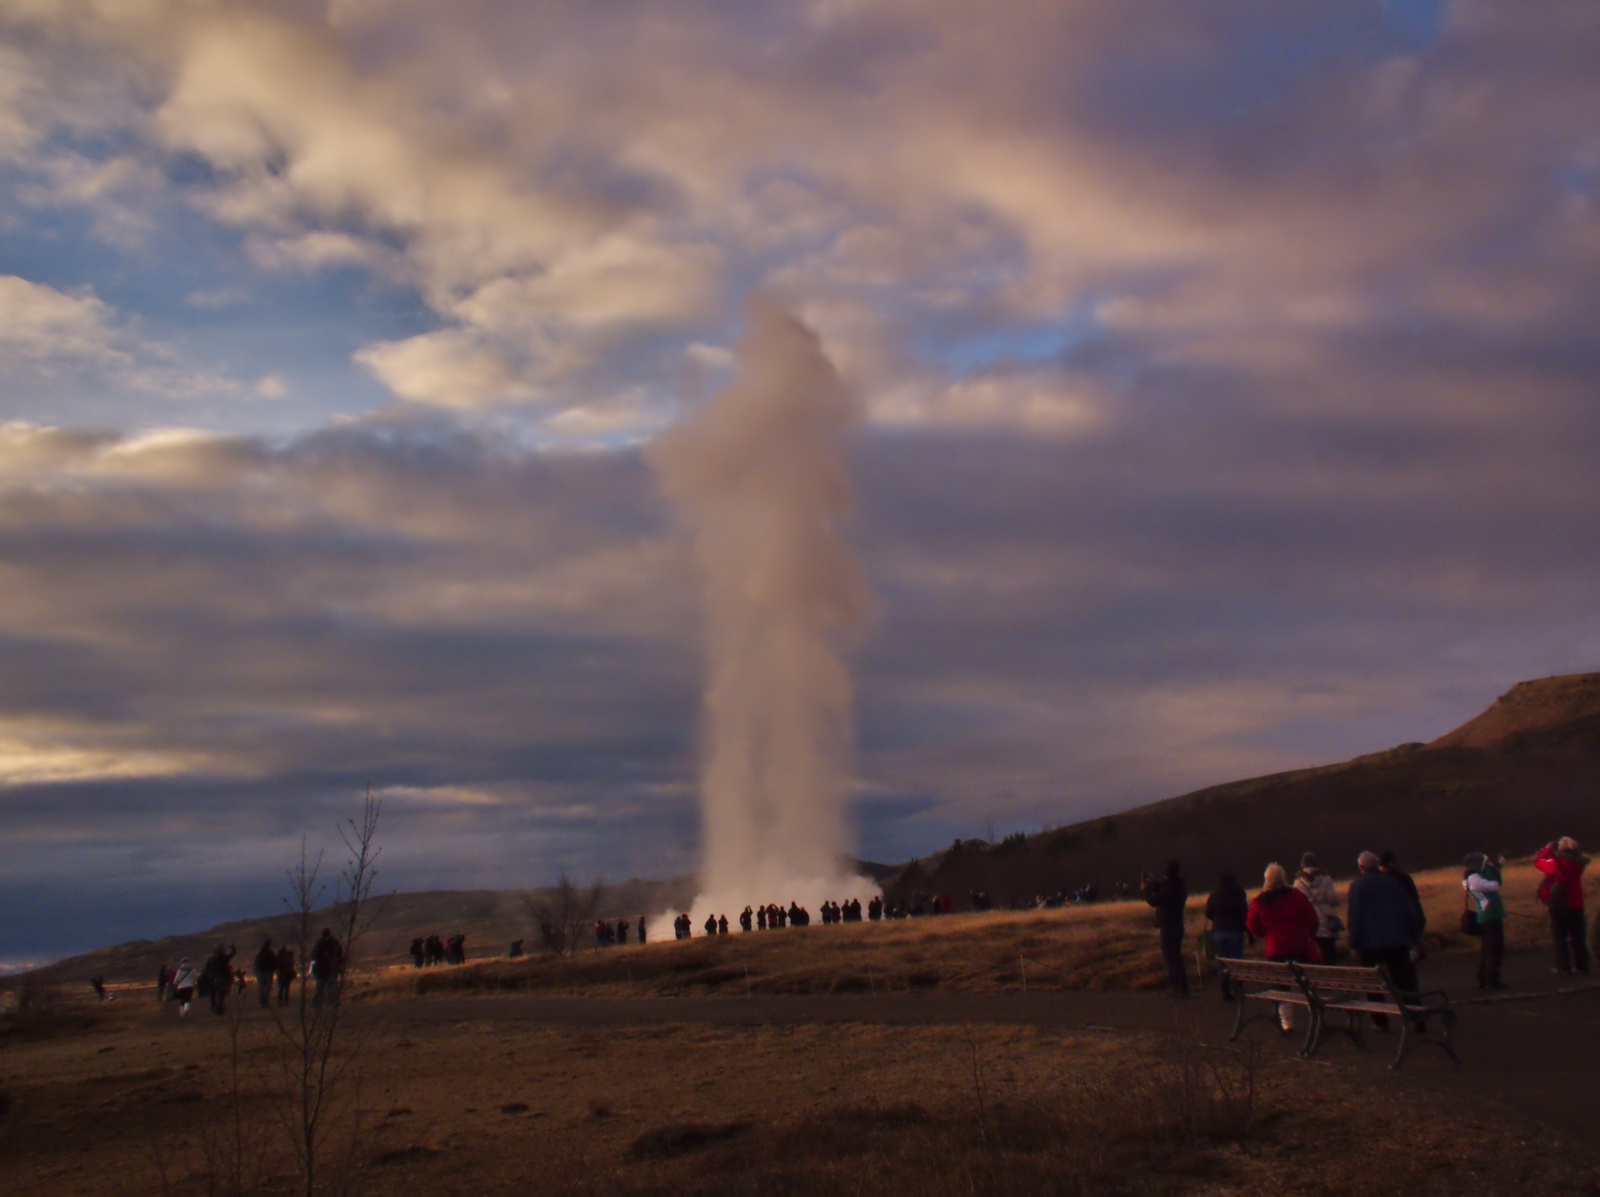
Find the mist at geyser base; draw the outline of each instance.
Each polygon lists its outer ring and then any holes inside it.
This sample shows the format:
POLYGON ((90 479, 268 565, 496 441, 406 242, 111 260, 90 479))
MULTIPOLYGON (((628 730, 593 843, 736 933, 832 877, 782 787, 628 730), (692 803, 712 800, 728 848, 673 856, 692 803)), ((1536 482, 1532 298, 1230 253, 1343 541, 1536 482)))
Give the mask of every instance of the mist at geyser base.
POLYGON ((807 326, 759 296, 746 303, 746 329, 735 350, 736 377, 701 409, 660 436, 647 453, 665 494, 692 531, 694 558, 703 589, 707 667, 700 788, 704 850, 700 895, 690 912, 697 935, 708 913, 726 914, 732 923, 746 904, 800 902, 816 916, 823 899, 868 898, 877 886, 863 878, 848 876, 842 860, 853 844, 845 801, 852 745, 851 681, 839 654, 839 640, 862 619, 866 596, 859 570, 838 529, 853 502, 845 462, 845 442, 859 418, 859 406, 807 326))

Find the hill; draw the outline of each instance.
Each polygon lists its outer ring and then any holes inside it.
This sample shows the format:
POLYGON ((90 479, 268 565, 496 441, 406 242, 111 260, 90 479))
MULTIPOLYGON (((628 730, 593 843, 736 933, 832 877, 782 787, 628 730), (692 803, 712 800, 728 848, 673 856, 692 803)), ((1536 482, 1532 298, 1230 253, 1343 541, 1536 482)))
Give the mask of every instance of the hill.
MULTIPOLYGON (((537 922, 528 904, 551 897, 552 889, 431 891, 375 895, 372 905, 376 917, 366 935, 364 956, 370 964, 405 962, 411 938, 421 935, 465 933, 469 957, 504 955, 513 940, 524 939, 526 951, 534 951, 538 941, 537 922)), ((293 919, 283 914, 227 922, 204 930, 152 940, 139 940, 94 950, 35 970, 44 979, 85 982, 95 974, 117 981, 153 979, 160 965, 173 963, 186 956, 199 963, 219 942, 239 946, 238 967, 245 967, 265 936, 279 943, 293 940, 293 919)), ((594 916, 611 920, 656 915, 667 909, 687 909, 698 891, 698 878, 692 874, 661 880, 634 879, 606 885, 594 916)), ((849 869, 881 881, 896 875, 900 867, 851 859, 849 869)), ((332 909, 316 915, 315 926, 336 922, 332 909)), ((659 926, 651 933, 661 938, 670 934, 670 926, 659 926)))
POLYGON ((889 886, 889 897, 903 900, 913 892, 950 893, 960 909, 968 892, 983 889, 1004 905, 1094 882, 1107 895, 1119 884, 1136 887, 1142 870, 1159 870, 1170 857, 1181 860, 1192 887, 1210 888, 1221 869, 1234 869, 1247 886, 1258 884, 1262 868, 1274 859, 1293 869, 1304 850, 1315 850, 1331 872, 1348 875, 1360 850, 1393 848, 1408 869, 1452 865, 1474 848, 1523 856, 1562 833, 1592 845, 1600 836, 1600 674, 1592 673, 1521 682, 1480 715, 1428 744, 1410 743, 1338 764, 1221 784, 1117 814, 995 844, 961 840, 944 852, 909 864, 889 886))

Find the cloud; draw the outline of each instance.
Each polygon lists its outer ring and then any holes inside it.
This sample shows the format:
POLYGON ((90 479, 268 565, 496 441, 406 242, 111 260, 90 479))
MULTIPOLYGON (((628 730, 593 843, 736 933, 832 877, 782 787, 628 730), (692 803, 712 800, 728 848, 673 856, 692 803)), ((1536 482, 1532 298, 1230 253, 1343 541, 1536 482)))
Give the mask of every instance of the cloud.
POLYGON ((699 617, 679 543, 639 462, 639 442, 724 381, 738 295, 769 290, 818 332, 874 423, 852 466, 864 503, 854 526, 880 610, 855 650, 865 850, 893 859, 996 822, 1019 828, 1441 732, 1517 678, 1593 667, 1600 644, 1593 566, 1600 256, 1599 26, 1574 6, 1005 5, 983 15, 950 0, 667 6, 365 0, 328 5, 0 0, 0 229, 30 265, 0 282, 6 413, 0 451, 0 741, 13 771, 0 796, 29 867, 76 877, 91 858, 137 889, 169 846, 226 840, 228 863, 270 855, 369 781, 393 793, 409 878, 450 884, 558 865, 660 874, 693 865, 699 617), (274 425, 223 436, 178 400, 216 381, 182 347, 231 343, 245 360, 230 391, 247 416, 274 425), (372 378, 399 402, 355 419, 372 378))
POLYGON ((133 358, 116 344, 120 335, 113 329, 111 309, 91 294, 73 296, 13 275, 0 276, 0 344, 11 358, 40 368, 70 363, 108 367, 129 365, 133 358))
MULTIPOLYGON (((409 351, 374 345, 357 359, 413 404, 590 406, 595 394, 636 387, 670 369, 681 343, 725 341, 727 297, 764 283, 810 318, 820 309, 876 313, 870 334, 845 325, 829 334, 834 357, 865 362, 887 419, 1015 425, 1020 400, 995 398, 1006 351, 984 360, 949 361, 937 342, 1046 322, 1074 326, 1095 311, 1148 361, 1259 370, 1262 395, 1286 372, 1320 369, 1340 337, 1396 317, 1495 329, 1559 314, 1581 295, 1600 255, 1595 223, 1590 25, 1458 2, 1430 20, 1325 3, 1240 26, 1169 1, 1138 20, 1104 5, 1007 8, 976 26, 958 3, 756 5, 736 23, 711 2, 600 13, 580 2, 542 5, 537 23, 493 4, 357 3, 314 9, 236 3, 108 5, 12 3, 10 18, 49 35, 23 93, 62 93, 63 66, 100 52, 147 142, 139 171, 199 159, 183 191, 271 268, 358 268, 420 294, 438 323, 409 351), (392 359, 426 354, 454 359, 435 383, 392 359)), ((1066 409, 1034 387, 1028 424, 1058 424, 1066 409)), ((70 123, 55 109, 25 118, 32 140, 70 123)))
POLYGON ((443 331, 425 334, 402 341, 368 346, 359 352, 356 359, 400 398, 441 407, 474 408, 492 400, 529 397, 530 392, 521 381, 515 365, 476 335, 462 331, 443 331))
POLYGON ((238 389, 232 381, 208 369, 186 363, 169 346, 139 336, 111 307, 86 289, 74 295, 15 275, 0 275, 0 348, 12 370, 11 384, 50 379, 94 380, 169 399, 187 398, 202 394, 227 395, 238 389))

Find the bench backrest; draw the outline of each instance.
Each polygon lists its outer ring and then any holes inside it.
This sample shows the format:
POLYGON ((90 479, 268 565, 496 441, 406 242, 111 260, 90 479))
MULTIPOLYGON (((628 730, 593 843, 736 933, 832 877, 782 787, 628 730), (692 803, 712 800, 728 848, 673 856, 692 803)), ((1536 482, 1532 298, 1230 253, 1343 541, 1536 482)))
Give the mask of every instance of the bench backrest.
POLYGON ((1218 964, 1226 969, 1232 981, 1249 984, 1268 984, 1284 988, 1296 988, 1296 982, 1292 968, 1288 963, 1224 958, 1219 958, 1218 964))
POLYGON ((1306 982, 1317 988, 1345 990, 1364 990, 1379 993, 1386 991, 1386 982, 1380 969, 1376 967, 1299 964, 1295 966, 1306 982))

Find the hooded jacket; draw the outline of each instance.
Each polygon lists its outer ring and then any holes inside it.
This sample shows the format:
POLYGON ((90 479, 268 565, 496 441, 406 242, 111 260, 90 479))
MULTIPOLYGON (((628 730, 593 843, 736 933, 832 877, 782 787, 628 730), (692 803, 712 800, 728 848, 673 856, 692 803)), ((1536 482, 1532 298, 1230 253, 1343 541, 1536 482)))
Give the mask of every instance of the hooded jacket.
POLYGON ((1250 933, 1263 940, 1267 960, 1287 960, 1294 959, 1315 962, 1321 958, 1314 937, 1318 928, 1318 915, 1310 900, 1297 888, 1286 886, 1279 889, 1263 890, 1250 905, 1246 925, 1250 933))
POLYGON ((1555 884, 1564 888, 1565 908, 1571 910, 1584 910, 1585 900, 1582 885, 1582 874, 1589 861, 1587 857, 1576 851, 1557 848, 1551 843, 1543 849, 1535 861, 1536 867, 1543 873, 1555 878, 1555 884))
POLYGON ((191 990, 195 988, 198 982, 198 972, 189 961, 185 960, 178 967, 171 982, 171 987, 174 991, 191 990))
POLYGON ((1294 888, 1308 899, 1317 916, 1318 925, 1314 935, 1324 938, 1334 938, 1342 927, 1339 911, 1340 904, 1336 886, 1331 877, 1321 868, 1301 868, 1294 882, 1294 888))

